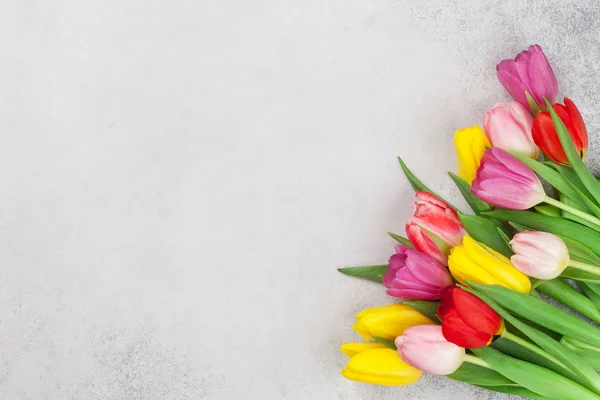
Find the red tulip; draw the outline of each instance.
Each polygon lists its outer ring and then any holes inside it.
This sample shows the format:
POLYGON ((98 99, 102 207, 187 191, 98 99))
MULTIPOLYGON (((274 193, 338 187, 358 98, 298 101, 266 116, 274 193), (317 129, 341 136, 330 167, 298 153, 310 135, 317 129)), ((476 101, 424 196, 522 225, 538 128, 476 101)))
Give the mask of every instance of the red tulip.
POLYGON ((410 240, 416 249, 437 259, 445 265, 447 265, 447 257, 451 248, 461 244, 462 238, 467 233, 459 219, 457 213, 446 203, 428 192, 419 191, 415 193, 417 198, 412 207, 412 215, 405 227, 407 235, 410 240))
POLYGON ((483 301, 474 295, 456 286, 450 286, 442 291, 440 305, 438 309, 438 315, 442 321, 442 331, 444 336, 448 341, 461 347, 470 348, 477 348, 484 347, 491 343, 493 336, 499 334, 504 330, 504 326, 502 318, 491 308, 483 301))
MULTIPOLYGON (((535 143, 543 152, 547 156, 552 160, 561 164, 569 164, 568 160, 560 142, 549 112, 540 112, 534 120, 532 130, 532 136, 535 143)), ((584 158, 588 144, 588 137, 586 128, 582 117, 574 103, 570 99, 566 98, 564 100, 565 105, 559 104, 554 104, 553 108, 567 128, 577 152, 584 158)))

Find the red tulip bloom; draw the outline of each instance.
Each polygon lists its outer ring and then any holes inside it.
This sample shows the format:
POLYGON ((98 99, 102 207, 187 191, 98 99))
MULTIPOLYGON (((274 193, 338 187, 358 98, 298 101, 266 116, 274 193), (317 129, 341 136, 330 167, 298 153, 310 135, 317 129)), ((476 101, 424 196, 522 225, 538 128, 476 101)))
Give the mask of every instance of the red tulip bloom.
MULTIPOLYGON (((539 112, 533 123, 532 132, 532 136, 535 143, 543 152, 547 156, 552 160, 561 164, 569 164, 568 160, 560 142, 549 112, 539 112)), ((555 104, 552 106, 566 127, 570 135, 576 150, 583 159, 588 146, 588 137, 586 128, 582 117, 574 103, 570 99, 564 98, 564 105, 560 104, 555 104)))
POLYGON ((477 348, 484 347, 490 344, 494 335, 500 334, 504 329, 503 319, 491 308, 484 302, 476 296, 455 286, 450 286, 442 291, 441 296, 441 301, 438 311, 438 315, 442 321, 442 331, 444 336, 448 341, 461 347, 470 348, 477 348))

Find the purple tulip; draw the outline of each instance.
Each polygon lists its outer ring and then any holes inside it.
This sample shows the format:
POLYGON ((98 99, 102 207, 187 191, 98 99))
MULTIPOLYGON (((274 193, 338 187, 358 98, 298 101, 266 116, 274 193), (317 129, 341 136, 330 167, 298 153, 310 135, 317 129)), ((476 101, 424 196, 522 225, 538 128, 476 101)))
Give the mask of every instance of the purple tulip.
POLYGON ((398 245, 396 248, 396 254, 391 255, 388 265, 388 271, 383 278, 383 282, 387 289, 387 294, 391 296, 401 298, 413 300, 435 300, 440 298, 440 293, 444 288, 453 284, 450 274, 446 267, 436 259, 429 255, 409 248, 403 245, 398 245))
POLYGON ((533 112, 532 107, 527 98, 526 93, 530 95, 540 109, 546 110, 546 106, 544 101, 544 97, 553 104, 558 101, 558 84, 553 71, 544 53, 539 45, 532 45, 527 49, 518 54, 514 59, 507 59, 500 62, 496 67, 498 79, 513 98, 533 112))
POLYGON ((524 164, 500 148, 493 148, 485 151, 471 188, 472 193, 484 201, 495 206, 517 210, 524 210, 532 207, 544 201, 546 197, 543 187, 538 177, 524 164))

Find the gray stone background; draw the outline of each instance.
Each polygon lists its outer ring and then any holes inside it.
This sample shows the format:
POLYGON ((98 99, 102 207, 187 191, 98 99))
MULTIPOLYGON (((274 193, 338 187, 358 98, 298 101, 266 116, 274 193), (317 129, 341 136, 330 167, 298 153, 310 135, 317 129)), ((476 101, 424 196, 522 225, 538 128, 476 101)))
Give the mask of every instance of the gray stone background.
POLYGON ((561 94, 571 96, 584 114, 591 137, 590 162, 598 161, 598 133, 600 7, 597 2, 537 1, 281 0, 89 0, 4 0, 0 8, 0 399, 428 399, 507 399, 442 377, 426 376, 417 384, 402 388, 373 387, 344 380, 338 373, 346 361, 337 348, 341 343, 358 339, 350 327, 358 310, 391 302, 379 285, 339 275, 336 267, 386 262, 394 246, 385 231, 402 233, 413 196, 395 160, 398 154, 430 185, 457 202, 458 195, 444 171, 454 169, 453 130, 480 122, 483 112, 507 96, 495 77, 495 64, 535 42, 544 47, 559 79, 561 94))

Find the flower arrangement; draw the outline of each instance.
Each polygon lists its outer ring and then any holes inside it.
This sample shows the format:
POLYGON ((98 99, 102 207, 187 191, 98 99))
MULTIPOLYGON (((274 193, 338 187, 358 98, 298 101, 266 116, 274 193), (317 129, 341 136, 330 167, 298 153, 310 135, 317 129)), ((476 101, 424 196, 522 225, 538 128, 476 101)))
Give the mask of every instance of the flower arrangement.
POLYGON ((600 183, 583 163, 589 141, 585 124, 575 104, 567 97, 559 104, 557 80, 541 46, 533 45, 513 58, 497 64, 497 77, 515 101, 496 105, 483 116, 483 128, 475 126, 457 131, 454 137, 459 175, 449 173, 474 214, 463 213, 437 195, 421 182, 399 158, 402 169, 416 192, 411 216, 405 227, 407 237, 389 233, 399 243, 386 265, 340 268, 342 273, 383 283, 389 296, 402 301, 357 313, 354 329, 365 341, 343 344, 340 349, 350 358, 341 375, 351 380, 389 386, 408 385, 418 380, 423 372, 442 375, 486 389, 536 399, 577 400, 600 399, 600 330, 593 322, 600 323, 600 183))

